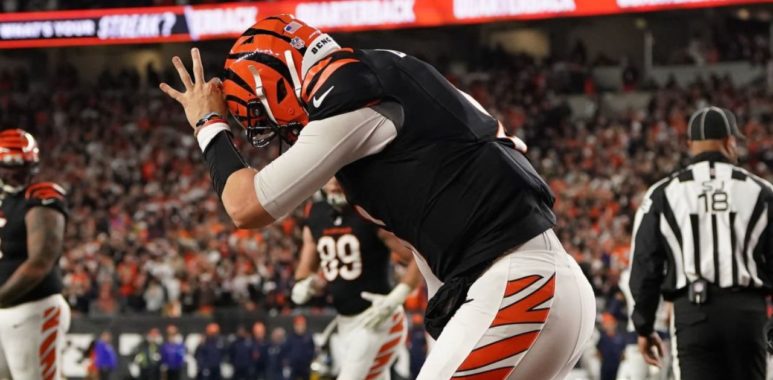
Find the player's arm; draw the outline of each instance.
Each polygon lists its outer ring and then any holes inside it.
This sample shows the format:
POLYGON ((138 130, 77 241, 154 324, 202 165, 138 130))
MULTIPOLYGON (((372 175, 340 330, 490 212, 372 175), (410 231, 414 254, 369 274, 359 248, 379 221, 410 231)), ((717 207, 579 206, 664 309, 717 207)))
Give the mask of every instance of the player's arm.
POLYGON ((400 284, 404 284, 411 290, 416 288, 422 279, 421 274, 415 261, 412 250, 402 240, 398 238, 392 233, 382 229, 380 229, 378 235, 390 251, 398 255, 403 262, 407 264, 406 270, 401 279, 400 284))
POLYGON ((320 265, 319 255, 317 254, 316 243, 312 235, 310 228, 307 226, 303 228, 303 243, 300 252, 300 260, 295 272, 295 284, 293 287, 291 297, 293 302, 298 305, 306 303, 316 293, 318 285, 315 280, 316 274, 320 265))
POLYGON ((379 230, 378 235, 389 249, 398 255, 402 259, 408 262, 408 266, 399 283, 391 290, 389 294, 384 295, 367 292, 361 292, 361 297, 373 304, 363 314, 363 320, 365 325, 370 328, 377 329, 390 318, 399 307, 403 305, 406 299, 409 295, 418 285, 422 277, 414 258, 413 251, 409 248, 407 244, 393 234, 384 230, 379 230))
POLYGON ((311 122, 304 127, 296 143, 286 152, 258 173, 247 165, 232 143, 228 126, 223 119, 212 119, 202 126, 195 127, 202 117, 212 112, 225 115, 227 111, 222 91, 222 84, 216 79, 205 82, 199 51, 195 47, 192 51, 194 79, 193 81, 179 58, 175 56, 173 63, 185 87, 185 92, 176 91, 164 82, 160 88, 183 106, 189 123, 194 127, 198 142, 209 167, 214 189, 220 197, 228 214, 238 228, 257 228, 265 226, 287 214, 310 196, 342 167, 358 159, 382 150, 397 134, 394 124, 388 119, 369 108, 362 108, 311 122))
POLYGON ((65 217, 60 211, 47 207, 33 207, 26 213, 25 220, 27 231, 28 258, 19 266, 7 282, 0 287, 0 306, 9 305, 26 294, 37 286, 53 268, 62 251, 65 227, 65 217))
POLYGON ((632 236, 630 279, 628 284, 634 303, 631 318, 635 329, 639 336, 639 348, 648 364, 660 366, 660 360, 663 356, 664 346, 654 329, 656 314, 661 297, 660 292, 661 285, 664 278, 664 268, 666 257, 666 252, 660 232, 660 220, 662 205, 665 200, 661 189, 656 184, 645 196, 636 214, 632 236))

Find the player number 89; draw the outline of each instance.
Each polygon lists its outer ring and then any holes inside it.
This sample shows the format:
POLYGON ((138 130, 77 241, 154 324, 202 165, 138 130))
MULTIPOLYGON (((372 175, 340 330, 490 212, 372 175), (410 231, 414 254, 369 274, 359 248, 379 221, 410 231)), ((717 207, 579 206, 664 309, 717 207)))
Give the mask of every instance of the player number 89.
POLYGON ((319 239, 317 243, 317 249, 320 256, 322 270, 327 281, 334 281, 339 275, 342 279, 350 281, 356 279, 362 274, 362 264, 359 240, 353 235, 349 234, 345 234, 336 239, 330 236, 324 236, 319 239))

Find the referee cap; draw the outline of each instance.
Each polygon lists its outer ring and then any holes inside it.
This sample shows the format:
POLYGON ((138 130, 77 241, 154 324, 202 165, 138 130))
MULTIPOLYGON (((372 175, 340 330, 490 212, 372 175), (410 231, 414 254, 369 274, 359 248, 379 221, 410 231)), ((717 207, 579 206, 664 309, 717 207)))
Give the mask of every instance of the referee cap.
POLYGON ((709 106, 696 111, 691 117, 688 123, 688 139, 693 141, 700 140, 718 140, 733 136, 740 139, 745 139, 745 137, 738 128, 736 119, 732 112, 727 109, 713 106, 709 106))

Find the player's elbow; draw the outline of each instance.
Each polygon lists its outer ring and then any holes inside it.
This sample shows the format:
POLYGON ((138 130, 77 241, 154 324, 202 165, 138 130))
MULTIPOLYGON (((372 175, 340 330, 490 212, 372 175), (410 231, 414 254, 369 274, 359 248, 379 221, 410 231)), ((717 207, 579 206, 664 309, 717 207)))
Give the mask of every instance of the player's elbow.
MULTIPOLYGON (((33 281, 37 279, 41 279, 47 275, 53 268, 56 262, 56 259, 49 259, 41 257, 33 258, 27 260, 27 265, 24 265, 25 277, 33 281)), ((44 256, 51 257, 58 257, 59 255, 52 252, 51 254, 47 254, 44 256)))
POLYGON ((260 228, 268 225, 273 222, 273 218, 260 207, 258 210, 256 207, 245 207, 244 205, 230 204, 232 205, 225 204, 227 214, 228 214, 237 229, 251 229, 260 228))
POLYGON ((273 217, 266 211, 260 203, 254 190, 253 179, 255 172, 251 169, 243 169, 233 174, 229 177, 222 195, 222 201, 227 213, 236 227, 242 229, 250 229, 263 227, 270 224, 274 221, 273 217))

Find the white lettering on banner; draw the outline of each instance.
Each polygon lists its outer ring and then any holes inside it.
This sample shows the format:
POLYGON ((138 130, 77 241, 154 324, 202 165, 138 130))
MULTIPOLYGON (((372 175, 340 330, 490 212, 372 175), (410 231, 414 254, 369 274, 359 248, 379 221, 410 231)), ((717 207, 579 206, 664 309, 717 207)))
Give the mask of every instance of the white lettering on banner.
POLYGON ((101 39, 126 38, 139 38, 169 36, 173 27, 176 22, 176 17, 174 13, 170 12, 150 14, 130 14, 103 16, 99 20, 99 26, 97 36, 101 39))
POLYGON ((88 20, 71 20, 55 21, 53 22, 55 33, 57 37, 89 37, 95 35, 96 25, 94 21, 86 19, 88 20))
POLYGON ((0 24, 0 39, 6 40, 23 39, 34 39, 58 37, 76 37, 93 36, 95 32, 95 21, 88 19, 81 20, 42 21, 26 22, 4 23, 0 24))
POLYGON ((622 8, 637 7, 653 6, 666 5, 673 5, 695 3, 700 3, 707 2, 710 0, 617 0, 617 5, 622 8))
POLYGON ((212 9, 195 9, 192 7, 186 6, 184 12, 190 35, 193 40, 197 40, 201 37, 209 35, 228 34, 240 34, 256 22, 258 15, 258 7, 252 6, 212 9))
POLYGON ((21 39, 27 39, 48 38, 53 36, 54 30, 51 21, 36 21, 34 22, 13 22, 0 24, 0 38, 8 40, 21 39))
POLYGON ((409 23, 414 22, 416 18, 414 11, 414 0, 358 0, 356 1, 313 2, 297 4, 296 13, 297 17, 316 27, 340 27, 370 25, 409 23))
POLYGON ((534 14, 570 12, 575 11, 576 5, 574 0, 541 0, 537 1, 531 0, 454 0, 453 5, 454 16, 460 19, 505 16, 513 16, 534 14))

